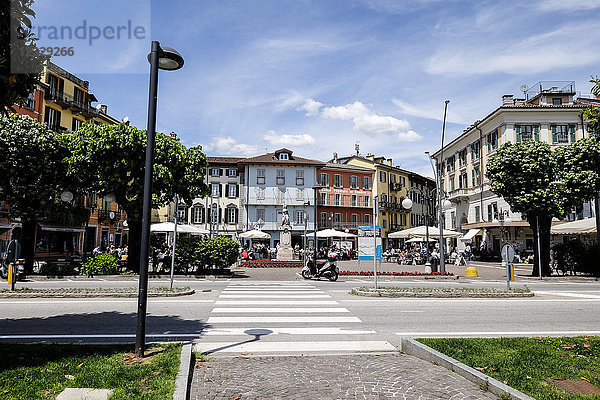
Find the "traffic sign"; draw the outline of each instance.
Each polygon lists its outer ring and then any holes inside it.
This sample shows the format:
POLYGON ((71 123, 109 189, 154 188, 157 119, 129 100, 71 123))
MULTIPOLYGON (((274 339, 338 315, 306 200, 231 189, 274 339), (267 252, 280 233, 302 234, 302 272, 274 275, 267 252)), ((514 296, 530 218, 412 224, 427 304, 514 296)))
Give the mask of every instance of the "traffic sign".
POLYGON ((513 261, 515 255, 515 251, 511 244, 506 243, 502 248, 501 251, 501 256, 503 261, 505 262, 509 262, 509 263, 513 261))

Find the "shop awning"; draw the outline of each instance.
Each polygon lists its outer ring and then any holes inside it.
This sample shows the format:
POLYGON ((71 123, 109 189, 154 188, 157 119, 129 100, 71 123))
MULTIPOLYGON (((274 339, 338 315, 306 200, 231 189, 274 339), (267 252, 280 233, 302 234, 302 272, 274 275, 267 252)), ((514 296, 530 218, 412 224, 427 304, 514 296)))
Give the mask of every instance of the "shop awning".
POLYGON ((470 241, 482 230, 478 229, 471 229, 459 239, 462 241, 470 241))
POLYGON ((578 220, 566 223, 553 225, 551 228, 551 234, 573 235, 578 234, 592 234, 596 233, 596 225, 595 218, 588 218, 586 219, 578 220))
POLYGON ((62 232, 70 232, 75 233, 82 232, 86 231, 84 227, 78 227, 58 226, 41 223, 38 223, 41 229, 45 231, 62 232))

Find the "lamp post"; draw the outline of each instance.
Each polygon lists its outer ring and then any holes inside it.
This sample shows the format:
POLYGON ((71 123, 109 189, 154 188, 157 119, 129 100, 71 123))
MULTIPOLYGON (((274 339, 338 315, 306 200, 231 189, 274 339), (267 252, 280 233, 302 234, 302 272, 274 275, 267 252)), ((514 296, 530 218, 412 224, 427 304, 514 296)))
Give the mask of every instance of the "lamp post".
POLYGON ((440 258, 440 270, 439 272, 443 275, 445 272, 445 251, 443 233, 444 226, 443 211, 444 207, 442 195, 443 191, 443 158, 444 142, 447 112, 448 104, 451 100, 445 100, 445 106, 444 111, 442 132, 441 141, 440 161, 438 167, 438 195, 439 229, 439 236, 440 258))
POLYGON ((430 264, 429 241, 429 218, 430 200, 433 200, 435 195, 436 190, 435 188, 430 191, 426 183, 426 186, 424 190, 420 189, 416 187, 412 187, 407 190, 407 196, 401 203, 403 208, 410 210, 413 206, 413 202, 408 196, 409 192, 418 193, 425 198, 426 206, 426 212, 424 212, 425 218, 427 250, 426 255, 426 264, 430 264))
POLYGON ((172 48, 166 47, 161 47, 158 41, 152 41, 151 51, 147 58, 150 63, 150 75, 147 132, 143 206, 140 257, 138 307, 135 352, 136 357, 143 357, 145 345, 146 317, 148 277, 148 261, 150 226, 152 203, 152 177, 154 157, 155 137, 157 106, 158 70, 176 70, 181 68, 184 63, 182 56, 172 48))
POLYGON ((313 239, 314 237, 314 244, 313 253, 314 261, 316 264, 317 256, 317 234, 318 222, 317 218, 318 190, 326 187, 318 184, 312 187, 314 195, 314 234, 313 239))
POLYGON ((303 219, 304 223, 304 227, 303 246, 303 266, 307 265, 306 264, 306 260, 307 244, 307 226, 308 220, 309 218, 307 213, 304 213, 303 219))

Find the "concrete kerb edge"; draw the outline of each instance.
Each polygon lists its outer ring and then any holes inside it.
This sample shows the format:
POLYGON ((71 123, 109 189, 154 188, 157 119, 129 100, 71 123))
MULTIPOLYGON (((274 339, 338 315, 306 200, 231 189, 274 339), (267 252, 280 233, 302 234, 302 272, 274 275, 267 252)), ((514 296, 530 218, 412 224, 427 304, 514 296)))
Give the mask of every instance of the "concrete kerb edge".
POLYGON ((495 395, 500 396, 504 394, 508 394, 512 400, 535 400, 535 399, 521 392, 462 363, 435 350, 411 338, 402 338, 401 343, 401 350, 405 353, 441 366, 450 370, 470 381, 481 386, 487 386, 487 390, 495 395))
POLYGON ((490 292, 475 292, 471 293, 467 292, 445 293, 441 292, 436 293, 432 292, 388 291, 383 290, 375 291, 368 291, 358 290, 361 288, 354 288, 348 293, 358 296, 368 297, 395 298, 525 298, 534 297, 534 292, 502 292, 498 293, 490 292))
POLYGON ((173 400, 187 400, 189 397, 189 391, 192 374, 193 364, 192 350, 193 346, 192 342, 185 342, 182 346, 180 361, 179 371, 176 377, 174 394, 173 396, 173 400))
MULTIPOLYGON (((0 298, 7 298, 11 299, 20 298, 138 298, 138 292, 125 293, 111 292, 106 292, 84 293, 54 293, 32 292, 17 293, 7 292, 0 292, 0 298)), ((195 293, 194 288, 186 291, 173 293, 155 293, 150 292, 146 295, 149 297, 175 297, 191 295, 195 293)))

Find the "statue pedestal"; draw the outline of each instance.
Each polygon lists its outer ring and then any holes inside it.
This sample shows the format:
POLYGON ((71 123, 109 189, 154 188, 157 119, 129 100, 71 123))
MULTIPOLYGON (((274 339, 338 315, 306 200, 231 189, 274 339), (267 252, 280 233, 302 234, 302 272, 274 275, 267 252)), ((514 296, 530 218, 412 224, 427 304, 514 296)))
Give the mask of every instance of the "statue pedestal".
POLYGON ((277 252, 277 260, 285 261, 289 261, 293 260, 293 250, 291 246, 291 228, 289 225, 285 225, 280 228, 281 229, 280 240, 279 248, 277 252))

